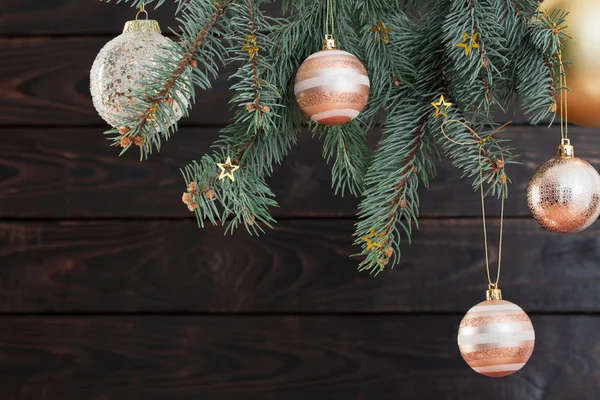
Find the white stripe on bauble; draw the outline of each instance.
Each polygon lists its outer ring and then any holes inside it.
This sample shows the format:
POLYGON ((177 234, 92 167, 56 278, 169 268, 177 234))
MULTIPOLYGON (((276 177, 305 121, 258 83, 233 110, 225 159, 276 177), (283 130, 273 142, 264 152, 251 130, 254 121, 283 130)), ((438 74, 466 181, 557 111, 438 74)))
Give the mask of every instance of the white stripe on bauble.
POLYGON ((535 333, 532 329, 528 331, 508 332, 496 333, 484 333, 469 335, 458 335, 458 344, 461 345, 490 344, 500 344, 506 342, 513 342, 535 340, 535 333))
POLYGON ((518 311, 522 311, 522 309, 518 306, 514 304, 500 304, 502 305, 497 305, 477 306, 473 307, 469 312, 469 313, 474 312, 497 311, 511 311, 513 310, 518 311))
POLYGON ((332 110, 316 114, 311 117, 312 120, 318 122, 325 119, 332 117, 348 117, 352 119, 356 118, 360 113, 359 111, 352 109, 341 109, 337 110, 332 110))
POLYGON ((360 84, 370 88, 370 82, 368 77, 351 71, 346 70, 338 71, 337 69, 331 71, 336 73, 326 74, 322 76, 302 80, 295 84, 294 89, 296 95, 305 90, 317 87, 335 84, 337 83, 350 85, 355 84, 360 84))
POLYGON ((527 321, 520 321, 516 322, 502 322, 490 324, 482 326, 472 327, 465 327, 459 328, 459 335, 470 335, 484 333, 499 333, 508 332, 525 331, 529 331, 533 330, 532 327, 531 322, 527 321))
POLYGON ((501 372, 516 371, 520 370, 526 364, 522 363, 518 363, 516 364, 509 364, 489 366, 476 367, 472 368, 477 372, 482 373, 490 373, 501 372))
POLYGON ((307 60, 308 60, 320 57, 342 55, 356 57, 353 55, 345 51, 339 50, 329 50, 325 51, 321 51, 313 54, 306 59, 307 60))

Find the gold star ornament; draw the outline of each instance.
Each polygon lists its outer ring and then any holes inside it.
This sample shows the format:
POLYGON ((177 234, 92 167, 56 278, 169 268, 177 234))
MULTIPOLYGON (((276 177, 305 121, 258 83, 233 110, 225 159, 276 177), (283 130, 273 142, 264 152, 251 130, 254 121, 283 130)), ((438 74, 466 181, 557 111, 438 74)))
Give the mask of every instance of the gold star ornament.
POLYGON ((217 165, 221 170, 221 172, 219 176, 219 180, 223 180, 226 176, 227 177, 233 182, 235 182, 235 178, 233 174, 233 173, 239 169, 239 166, 235 165, 233 165, 230 157, 228 157, 225 163, 217 163, 217 165))
POLYGON ((389 34, 391 31, 391 29, 386 27, 385 26, 382 21, 378 21, 377 26, 370 29, 371 33, 377 33, 379 34, 379 38, 374 40, 377 42, 378 40, 387 44, 389 43, 389 34))
POLYGON ((441 116, 448 117, 448 111, 449 109, 453 104, 454 103, 446 102, 444 97, 442 94, 438 102, 432 102, 431 104, 435 109, 435 113, 434 118, 437 118, 436 119, 441 116))
POLYGON ((255 35, 246 35, 246 42, 242 50, 244 50, 248 52, 249 59, 250 59, 254 58, 257 53, 258 53, 259 49, 257 46, 257 39, 255 35))
POLYGON ((361 240, 367 243, 367 251, 373 250, 375 248, 380 248, 382 247, 381 243, 377 240, 378 241, 374 241, 375 238, 379 238, 383 236, 383 233, 377 234, 373 228, 371 228, 368 235, 361 238, 361 240))
POLYGON ((465 56, 469 56, 470 54, 472 49, 479 49, 478 37, 478 33, 474 33, 473 35, 468 35, 465 31, 463 34, 463 41, 458 44, 457 43, 457 47, 462 48, 464 48, 465 56))

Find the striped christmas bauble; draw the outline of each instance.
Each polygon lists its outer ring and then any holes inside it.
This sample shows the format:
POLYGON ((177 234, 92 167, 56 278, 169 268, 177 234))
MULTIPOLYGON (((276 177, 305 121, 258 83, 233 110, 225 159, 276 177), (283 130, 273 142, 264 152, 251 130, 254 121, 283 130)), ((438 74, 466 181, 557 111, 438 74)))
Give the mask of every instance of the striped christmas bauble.
POLYGON ((331 126, 344 124, 357 117, 366 105, 369 97, 370 81, 364 65, 353 55, 347 52, 335 49, 326 49, 313 54, 306 59, 298 70, 295 81, 295 93, 298 104, 304 113, 315 122, 331 126))
POLYGON ((461 323, 458 334, 458 344, 463 358, 474 371, 489 377, 502 377, 510 375, 518 371, 527 363, 533 352, 535 340, 535 332, 529 317, 520 307, 510 302, 501 300, 484 301, 475 306, 466 314, 461 323))

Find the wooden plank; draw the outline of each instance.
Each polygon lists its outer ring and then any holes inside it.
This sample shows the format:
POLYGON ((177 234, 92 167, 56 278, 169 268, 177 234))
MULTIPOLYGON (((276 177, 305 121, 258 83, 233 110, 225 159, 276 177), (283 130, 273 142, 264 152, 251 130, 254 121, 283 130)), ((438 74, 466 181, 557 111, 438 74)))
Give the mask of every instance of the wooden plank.
MULTIPOLYGON (((112 2, 71 0, 63 0, 50 2, 43 0, 3 0, 2 9, 0 13, 0 35, 75 35, 79 34, 90 35, 115 35, 121 33, 125 21, 135 18, 136 12, 130 8, 130 4, 112 2)), ((176 28, 180 25, 175 21, 174 14, 176 7, 173 1, 168 1, 156 10, 152 4, 147 7, 151 19, 155 19, 159 21, 164 32, 168 32, 168 28, 176 28)), ((271 15, 278 15, 280 10, 279 1, 274 4, 265 4, 264 9, 271 15)))
MULTIPOLYGON (((289 220, 280 223, 275 231, 258 238, 241 233, 225 238, 221 228, 198 229, 193 221, 103 221, 0 223, 0 312, 10 313, 41 312, 257 312, 461 312, 483 299, 487 289, 481 227, 478 219, 460 220, 424 220, 412 246, 404 247, 402 266, 377 277, 357 272, 358 259, 348 257, 357 250, 352 245, 353 220, 289 220)), ((578 235, 562 236, 545 232, 532 220, 513 219, 506 222, 501 286, 507 299, 517 303, 529 311, 600 312, 600 270, 598 266, 599 224, 578 235)), ((489 224, 492 266, 495 261, 498 223, 489 224)))
MULTIPOLYGON (((166 144, 161 154, 156 154, 148 161, 139 163, 135 149, 124 157, 117 157, 117 149, 109 147, 100 128, 32 129, 0 129, 0 214, 0 218, 44 218, 153 217, 186 218, 192 216, 181 202, 181 193, 185 190, 179 169, 208 150, 218 134, 218 128, 184 128, 166 144)), ((321 157, 322 143, 306 132, 299 135, 299 144, 269 181, 277 196, 281 207, 273 210, 275 216, 316 216, 321 217, 354 216, 358 200, 349 196, 343 198, 336 196, 331 188, 330 170, 321 157)), ((513 144, 522 155, 520 165, 509 166, 508 172, 514 183, 511 187, 506 212, 508 216, 528 216, 525 193, 527 181, 537 166, 554 153, 559 136, 558 128, 512 127, 502 136, 514 140, 513 144)), ((421 216, 480 216, 479 195, 473 192, 468 179, 461 180, 461 175, 447 160, 439 163, 438 176, 432 181, 430 190, 421 189, 421 216)), ((578 154, 596 165, 600 164, 596 149, 600 146, 600 136, 596 130, 573 128, 571 132, 578 154)), ((489 201, 489 215, 498 215, 500 209, 489 201)), ((370 144, 375 144, 379 133, 373 132, 370 137, 370 144)))
MULTIPOLYGON (((92 64, 99 51, 112 37, 77 37, 57 38, 37 37, 27 38, 0 39, 0 114, 0 125, 48 125, 55 126, 106 125, 96 112, 93 106, 89 89, 89 75, 92 64)), ((206 125, 226 123, 231 116, 229 103, 230 98, 229 87, 232 82, 227 82, 227 77, 234 71, 230 68, 223 71, 220 77, 213 82, 213 90, 208 92, 198 91, 194 111, 184 123, 202 124, 206 125)))
MULTIPOLYGON (((105 44, 115 36, 51 37, 32 37, 0 38, 0 52, 3 56, 0 60, 0 126, 26 125, 61 126, 106 125, 93 109, 89 87, 89 73, 96 55, 105 44)), ((229 89, 231 83, 227 78, 235 71, 230 67, 221 71, 220 76, 213 80, 213 88, 209 91, 198 91, 194 108, 189 118, 183 119, 181 124, 196 125, 211 125, 227 123, 232 115, 229 104, 232 95, 229 89)), ((84 2, 72 0, 64 7, 75 10, 92 7, 90 2, 84 2)), ((522 115, 510 116, 498 114, 499 121, 510 118, 519 123, 527 121, 522 115)), ((50 20, 51 26, 57 28, 56 20, 50 20)), ((112 7, 94 3, 93 7, 112 7)), ((42 15, 50 11, 42 9, 42 15)), ((26 13, 22 18, 29 18, 26 13)))
POLYGON ((0 319, 0 385, 5 400, 37 399, 52 400, 125 400, 136 399, 159 400, 223 400, 268 399, 272 400, 337 399, 480 399, 482 395, 491 400, 561 400, 565 399, 596 400, 600 384, 600 348, 596 342, 600 316, 533 316, 537 339, 534 355, 524 369, 512 377, 495 380, 478 376, 462 360, 456 345, 456 334, 461 315, 449 316, 245 317, 77 317, 73 318, 33 317, 22 318, 4 317, 0 319))

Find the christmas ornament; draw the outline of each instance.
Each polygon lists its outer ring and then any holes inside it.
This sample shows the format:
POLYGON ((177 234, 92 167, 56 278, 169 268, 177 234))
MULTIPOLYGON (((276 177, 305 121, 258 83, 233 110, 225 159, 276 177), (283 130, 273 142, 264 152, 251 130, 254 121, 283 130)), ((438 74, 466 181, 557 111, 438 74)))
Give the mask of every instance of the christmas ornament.
POLYGON ((378 35, 378 38, 375 39, 375 43, 376 42, 380 41, 387 44, 389 43, 389 33, 391 32, 391 28, 385 27, 385 26, 382 21, 378 21, 376 26, 371 28, 370 27, 370 32, 378 35))
MULTIPOLYGON (((568 127, 567 114, 568 104, 567 91, 562 89, 560 111, 562 141, 558 149, 558 155, 542 164, 535 172, 528 185, 527 190, 528 205, 533 216, 540 225, 550 231, 560 233, 574 233, 582 231, 594 223, 600 214, 600 175, 588 162, 574 156, 574 149, 568 138, 568 127)), ((567 86, 562 57, 560 57, 561 87, 566 88, 567 86)))
MULTIPOLYGON (((485 208, 485 194, 483 186, 484 178, 482 162, 483 146, 487 141, 491 141, 498 145, 493 135, 505 126, 498 128, 490 135, 484 138, 480 137, 476 132, 463 122, 452 120, 443 122, 441 129, 444 136, 449 140, 460 145, 479 145, 479 174, 486 270, 489 287, 486 293, 486 301, 478 304, 469 310, 460 323, 457 341, 462 357, 473 370, 488 377, 502 377, 510 375, 522 369, 531 356, 534 348, 535 338, 534 328, 527 314, 518 306, 510 302, 502 300, 502 294, 498 286, 501 270, 504 216, 506 191, 503 185, 501 196, 500 236, 498 251, 498 262, 496 279, 492 282, 490 269, 485 208), (465 143, 458 142, 448 137, 444 129, 445 124, 453 122, 462 124, 477 140, 473 142, 465 143)), ((499 177, 507 177, 503 170, 505 163, 503 158, 496 166, 502 170, 499 177)))
MULTIPOLYGON (((144 90, 143 83, 147 80, 151 70, 155 68, 160 68, 160 64, 154 61, 158 56, 170 54, 165 48, 173 42, 162 35, 158 22, 153 20, 138 20, 136 15, 136 20, 127 22, 122 34, 109 42, 103 47, 97 56, 92 67, 90 77, 90 87, 94 105, 100 116, 110 125, 118 128, 119 122, 129 115, 127 108, 133 104, 135 93, 144 90)), ((183 111, 175 101, 172 105, 177 121, 183 116, 183 111)), ((142 5, 138 14, 144 13, 148 16, 142 5)), ((176 121, 165 121, 168 126, 176 121)), ((182 94, 180 100, 187 103, 182 94)), ((147 120, 156 120, 155 115, 147 120)))
POLYGON ((501 300, 501 295, 498 289, 489 289, 488 294, 488 300, 480 303, 470 309, 461 321, 458 334, 458 345, 463 358, 472 369, 481 374, 490 377, 502 377, 510 375, 522 369, 532 355, 535 341, 535 334, 533 326, 527 314, 518 306, 510 302, 501 300))
POLYGON ((569 12, 564 32, 572 38, 564 43, 563 52, 565 59, 573 62, 568 71, 569 84, 570 122, 587 127, 600 127, 600 74, 598 74, 598 65, 600 65, 600 26, 598 22, 600 18, 600 2, 596 0, 545 0, 541 6, 543 11, 547 13, 557 9, 569 12))
POLYGON ((380 248, 382 247, 381 242, 377 239, 382 237, 384 235, 382 234, 377 234, 374 229, 375 228, 371 228, 368 235, 361 238, 361 240, 367 243, 367 251, 371 250, 375 248, 380 248))
POLYGON ((448 117, 448 111, 449 109, 453 104, 454 103, 446 102, 444 97, 442 94, 438 102, 432 102, 431 104, 434 108, 435 109, 435 113, 434 118, 437 118, 436 119, 441 116, 448 117))
POLYGON ((575 157, 573 147, 568 139, 564 139, 559 147, 557 156, 547 161, 536 170, 527 187, 527 198, 529 207, 536 221, 549 231, 560 233, 573 233, 582 231, 594 223, 600 214, 600 176, 593 166, 581 158, 575 157))
POLYGON ((334 30, 332 4, 328 1, 327 33, 323 42, 323 50, 313 54, 306 59, 300 67, 296 75, 294 90, 298 104, 307 117, 320 124, 332 126, 344 124, 357 117, 367 104, 369 96, 370 83, 366 68, 354 55, 336 48, 336 43, 333 37, 334 30), (331 33, 328 32, 331 25, 331 33))
POLYGON ((236 171, 241 167, 232 164, 232 162, 231 157, 227 157, 227 159, 225 163, 217 163, 217 165, 221 170, 221 172, 219 176, 219 180, 223 180, 226 176, 227 177, 233 182, 235 182, 235 178, 233 174, 236 171))
POLYGON ((474 49, 479 49, 478 37, 478 33, 474 33, 473 35, 468 35, 465 31, 463 34, 463 39, 459 44, 458 42, 457 47, 465 49, 464 50, 465 56, 469 56, 473 48, 474 49))

